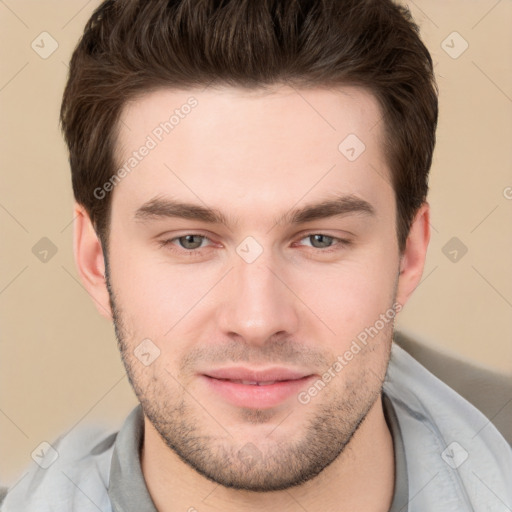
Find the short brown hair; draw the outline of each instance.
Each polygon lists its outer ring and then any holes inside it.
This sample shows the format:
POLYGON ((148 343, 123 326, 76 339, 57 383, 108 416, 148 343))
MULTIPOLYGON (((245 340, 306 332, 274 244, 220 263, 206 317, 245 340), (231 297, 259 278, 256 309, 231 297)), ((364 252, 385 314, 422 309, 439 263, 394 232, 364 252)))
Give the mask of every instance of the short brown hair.
POLYGON ((105 250, 108 244, 111 195, 98 200, 93 191, 108 181, 116 172, 115 147, 119 117, 126 102, 143 93, 161 87, 177 88, 198 87, 214 84, 248 88, 263 88, 277 83, 301 87, 356 85, 368 89, 378 100, 383 114, 384 150, 391 173, 397 208, 397 234, 399 250, 403 252, 414 215, 426 199, 438 116, 438 91, 434 76, 431 56, 419 37, 419 30, 407 9, 388 0, 106 0, 97 8, 88 22, 72 57, 61 109, 61 124, 69 150, 73 190, 76 201, 86 209, 105 250))

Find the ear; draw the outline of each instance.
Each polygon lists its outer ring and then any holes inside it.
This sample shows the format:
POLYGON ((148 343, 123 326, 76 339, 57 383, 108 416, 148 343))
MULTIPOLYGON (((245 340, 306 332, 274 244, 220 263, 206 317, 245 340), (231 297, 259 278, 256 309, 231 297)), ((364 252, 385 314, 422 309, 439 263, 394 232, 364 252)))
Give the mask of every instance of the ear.
POLYGON ((406 247, 400 259, 400 273, 398 279, 396 301, 403 307, 421 280, 428 246, 430 239, 430 205, 425 201, 416 214, 412 224, 410 230, 406 243, 406 247))
POLYGON ((112 315, 110 304, 108 291, 104 274, 105 270, 104 256, 102 247, 88 214, 82 206, 76 203, 74 204, 74 256, 80 278, 87 291, 93 300, 100 314, 106 318, 112 321, 112 315))

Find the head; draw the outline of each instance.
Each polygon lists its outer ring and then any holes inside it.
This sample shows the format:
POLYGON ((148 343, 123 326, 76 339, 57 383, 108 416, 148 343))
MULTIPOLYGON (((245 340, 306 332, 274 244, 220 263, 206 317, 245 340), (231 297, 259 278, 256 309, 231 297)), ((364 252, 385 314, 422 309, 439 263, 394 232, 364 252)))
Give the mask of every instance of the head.
POLYGON ((152 426, 172 451, 201 474, 228 487, 261 491, 286 488, 311 479, 340 455, 379 398, 389 358, 394 318, 419 282, 429 239, 427 191, 437 120, 437 94, 430 57, 407 10, 389 1, 178 1, 107 0, 94 12, 74 53, 60 117, 69 149, 76 208, 75 253, 81 277, 103 315, 113 320, 121 354, 132 385, 152 426), (294 392, 279 400, 245 399, 234 398, 215 375, 232 368, 294 373, 294 392))

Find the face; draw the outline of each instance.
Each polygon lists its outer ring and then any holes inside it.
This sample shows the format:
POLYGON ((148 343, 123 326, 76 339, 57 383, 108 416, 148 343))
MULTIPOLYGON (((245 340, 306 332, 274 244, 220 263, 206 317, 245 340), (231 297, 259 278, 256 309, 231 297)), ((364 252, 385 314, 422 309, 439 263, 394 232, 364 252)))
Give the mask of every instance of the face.
POLYGON ((285 489, 313 478, 339 456, 379 396, 389 357, 399 268, 395 200, 382 150, 381 113, 374 97, 358 88, 296 90, 283 86, 266 93, 229 88, 185 91, 163 90, 146 95, 127 105, 122 116, 117 147, 120 179, 112 187, 112 211, 107 280, 117 336, 126 369, 145 415, 173 453, 206 477, 228 487, 258 491, 285 489))

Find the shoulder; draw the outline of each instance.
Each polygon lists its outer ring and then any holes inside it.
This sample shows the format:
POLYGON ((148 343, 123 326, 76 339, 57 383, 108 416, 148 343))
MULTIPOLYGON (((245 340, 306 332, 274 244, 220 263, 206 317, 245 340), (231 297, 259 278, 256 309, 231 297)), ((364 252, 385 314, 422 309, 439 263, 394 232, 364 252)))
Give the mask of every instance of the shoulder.
POLYGON ((4 499, 0 493, 1 512, 7 512, 23 510, 27 512, 50 512, 90 510, 93 503, 94 510, 111 511, 107 493, 112 452, 117 433, 105 428, 88 426, 79 427, 49 443, 41 443, 33 454, 33 461, 21 475, 17 482, 4 492, 4 499))
POLYGON ((383 389, 393 403, 402 434, 406 455, 411 496, 420 491, 426 507, 418 510, 448 510, 446 502, 465 510, 488 510, 489 502, 499 496, 505 503, 512 504, 512 491, 509 484, 512 479, 512 449, 488 418, 454 390, 435 376, 398 345, 393 342, 390 361, 383 389))

